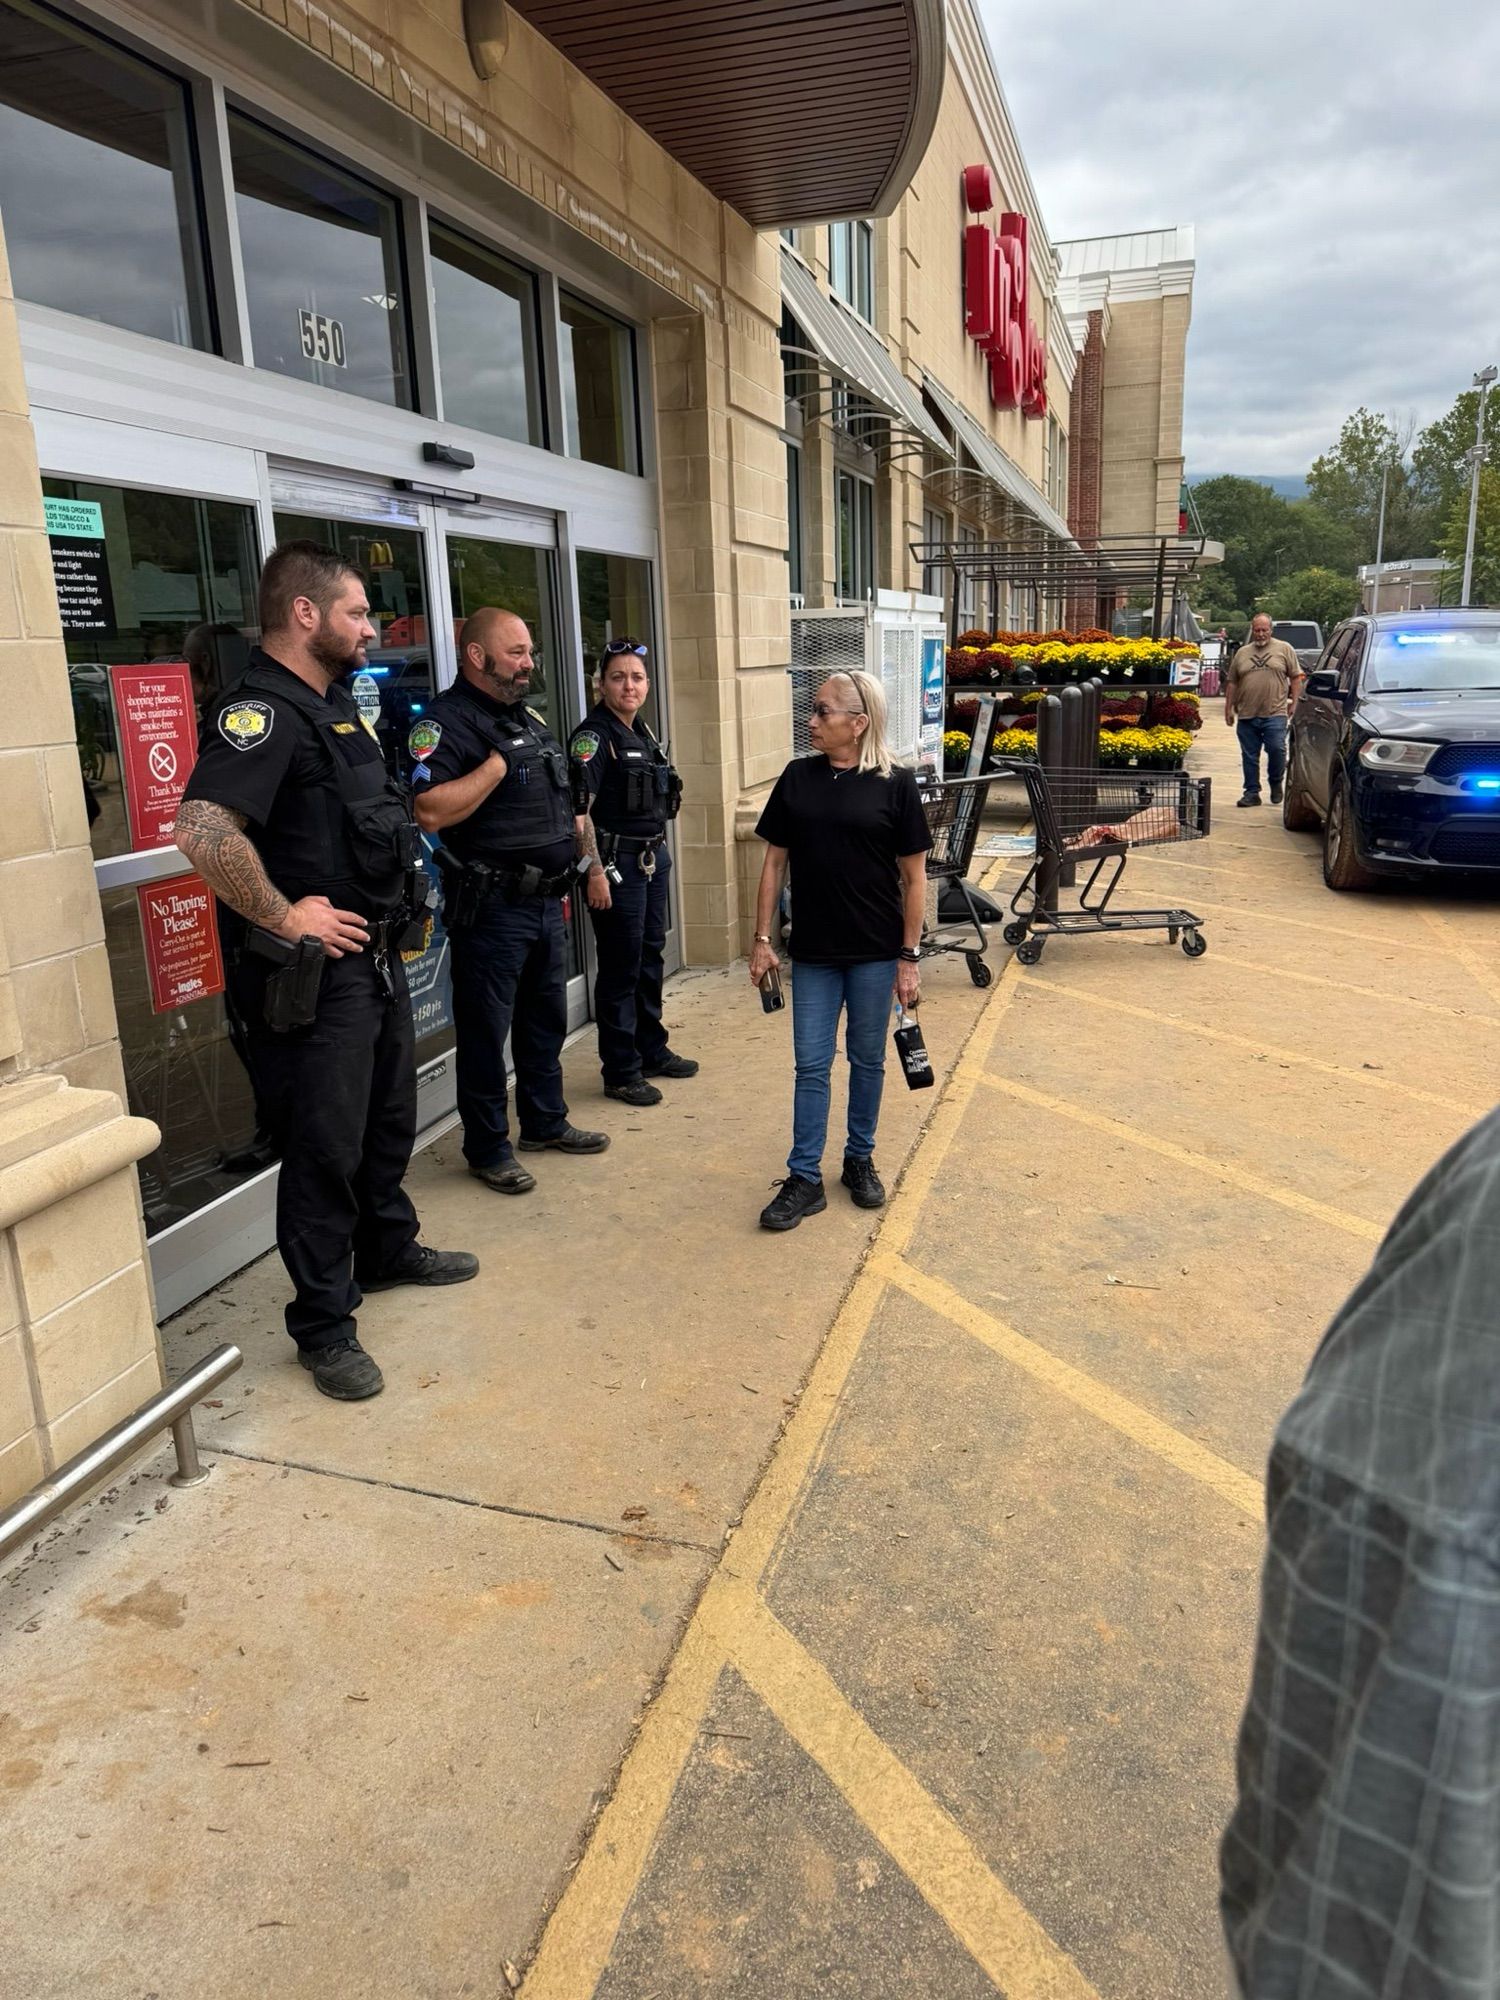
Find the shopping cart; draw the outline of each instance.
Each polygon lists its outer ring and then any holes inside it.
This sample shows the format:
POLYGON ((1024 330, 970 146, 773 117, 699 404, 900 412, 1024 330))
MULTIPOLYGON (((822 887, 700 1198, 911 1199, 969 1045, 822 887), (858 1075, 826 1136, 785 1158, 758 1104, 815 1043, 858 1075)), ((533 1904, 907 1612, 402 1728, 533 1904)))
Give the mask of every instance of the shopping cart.
POLYGON ((1037 835, 1037 857, 1010 901, 1012 920, 1001 933, 1024 965, 1039 962, 1048 936, 1165 930, 1190 958, 1201 956, 1207 948, 1200 917, 1185 908, 1116 909, 1111 902, 1132 848, 1205 838, 1211 827, 1211 779, 1174 771, 1083 769, 1048 771, 1035 762, 1018 762, 1004 766, 1004 774, 1024 780, 1037 835), (1090 868, 1074 908, 1059 908, 1058 888, 1072 886, 1079 865, 1090 868))
POLYGON ((939 902, 945 888, 955 890, 967 915, 962 921, 948 922, 939 918, 923 937, 923 953, 964 952, 971 979, 980 989, 992 984, 993 970, 986 961, 987 938, 984 926, 984 906, 967 879, 987 794, 996 772, 945 780, 919 781, 919 792, 933 844, 926 857, 926 877, 939 885, 939 902))

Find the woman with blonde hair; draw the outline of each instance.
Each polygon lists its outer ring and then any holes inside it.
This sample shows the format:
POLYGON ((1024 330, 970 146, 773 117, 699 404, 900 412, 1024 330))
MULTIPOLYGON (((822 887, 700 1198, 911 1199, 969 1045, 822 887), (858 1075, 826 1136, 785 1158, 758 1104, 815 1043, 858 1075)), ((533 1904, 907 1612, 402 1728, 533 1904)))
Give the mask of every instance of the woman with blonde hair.
POLYGON ((844 1015, 849 1077, 847 1140, 841 1178, 857 1207, 875 1209, 886 1199, 872 1158, 883 1084, 885 1040, 893 996, 906 1008, 915 1005, 925 897, 925 855, 931 844, 913 770, 893 764, 886 742, 886 701, 879 680, 858 671, 832 674, 817 691, 809 728, 815 755, 795 759, 783 770, 755 829, 766 843, 749 976, 756 985, 781 962, 772 943, 772 923, 790 862, 793 902, 791 951, 795 1072, 793 1134, 787 1176, 759 1219, 767 1230, 786 1231, 827 1206, 821 1167, 830 1109, 830 1079, 840 1015, 844 1015))

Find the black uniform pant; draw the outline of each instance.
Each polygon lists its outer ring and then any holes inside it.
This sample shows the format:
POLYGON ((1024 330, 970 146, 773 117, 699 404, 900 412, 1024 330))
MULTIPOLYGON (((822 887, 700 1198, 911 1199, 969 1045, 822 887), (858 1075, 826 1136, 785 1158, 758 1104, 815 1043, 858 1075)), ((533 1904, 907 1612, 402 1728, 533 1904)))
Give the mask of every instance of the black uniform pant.
POLYGON ((506 1039, 510 1037, 516 1072, 516 1105, 521 1136, 530 1140, 556 1137, 568 1124, 560 1057, 566 1033, 566 933, 560 897, 509 898, 495 893, 484 902, 473 925, 450 935, 457 1105, 463 1128, 463 1153, 471 1167, 495 1167, 514 1157, 507 1112, 506 1039))
POLYGON ((620 855, 616 863, 623 880, 611 885, 612 907, 604 911, 590 910, 597 951, 595 1007, 602 1072, 606 1086, 615 1087, 635 1080, 668 1053, 668 1037, 662 1021, 665 940, 669 922, 670 859, 664 846, 656 850, 657 869, 648 881, 635 855, 620 855))
POLYGON ((315 1021, 309 1028, 274 1034, 264 1023, 263 1002, 268 965, 243 956, 229 974, 246 1035, 257 1094, 282 1157, 277 1198, 277 1245, 295 1290, 285 1315, 288 1332, 302 1349, 320 1348, 354 1334, 360 1277, 373 1278, 391 1270, 418 1235, 418 1218, 403 1185, 416 1131, 415 1049, 410 1001, 399 956, 389 960, 393 993, 388 994, 369 951, 325 962, 315 1021))

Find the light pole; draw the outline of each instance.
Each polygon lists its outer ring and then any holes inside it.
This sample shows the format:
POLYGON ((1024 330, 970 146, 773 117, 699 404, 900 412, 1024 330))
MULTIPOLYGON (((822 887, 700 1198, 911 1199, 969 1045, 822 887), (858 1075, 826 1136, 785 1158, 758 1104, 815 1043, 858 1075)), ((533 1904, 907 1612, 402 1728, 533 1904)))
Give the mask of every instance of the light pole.
POLYGON ((1497 377, 1497 366, 1490 365, 1473 376, 1473 384, 1480 392, 1474 452, 1467 534, 1460 603, 1464 608, 1470 604, 1481 465, 1483 456, 1485 406, 1489 389, 1497 377))
POLYGON ((1374 578, 1372 590, 1371 616, 1378 614, 1381 570, 1383 558, 1383 545, 1389 464, 1382 466, 1374 578))

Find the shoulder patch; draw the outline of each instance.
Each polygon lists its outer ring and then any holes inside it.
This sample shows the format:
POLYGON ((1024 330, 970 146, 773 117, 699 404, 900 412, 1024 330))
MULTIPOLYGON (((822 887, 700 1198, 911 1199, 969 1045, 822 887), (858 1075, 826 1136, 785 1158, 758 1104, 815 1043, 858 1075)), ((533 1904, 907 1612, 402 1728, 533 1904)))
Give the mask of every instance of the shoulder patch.
POLYGON ((238 700, 220 712, 217 725, 220 736, 238 750, 245 751, 260 745, 268 740, 274 724, 275 709, 263 700, 238 700))
POLYGON ((600 737, 594 730, 581 730, 573 737, 570 747, 572 756, 582 763, 588 763, 600 748, 600 737))
POLYGON ((407 746, 411 757, 419 763, 424 763, 433 755, 439 744, 442 736, 441 725, 429 717, 415 722, 409 733, 407 746))

